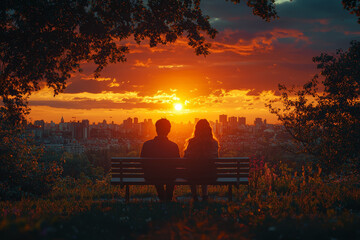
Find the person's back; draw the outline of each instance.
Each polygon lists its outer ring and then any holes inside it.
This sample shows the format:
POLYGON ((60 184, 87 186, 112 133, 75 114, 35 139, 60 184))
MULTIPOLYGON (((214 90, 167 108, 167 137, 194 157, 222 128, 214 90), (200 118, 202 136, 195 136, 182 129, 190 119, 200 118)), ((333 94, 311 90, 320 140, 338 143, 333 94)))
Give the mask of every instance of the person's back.
POLYGON ((209 123, 206 119, 202 119, 197 122, 194 132, 192 139, 191 137, 187 142, 187 145, 184 153, 184 157, 187 161, 188 180, 193 183, 196 183, 190 185, 192 193, 194 200, 197 200, 196 184, 202 184, 202 194, 203 200, 207 200, 207 187, 206 183, 213 182, 216 180, 216 167, 214 162, 212 159, 218 157, 218 148, 219 148, 217 140, 214 138, 211 127, 209 123))
POLYGON ((213 139, 203 139, 205 140, 199 139, 194 138, 189 140, 188 145, 186 149, 184 154, 184 158, 187 158, 188 163, 187 164, 188 172, 188 176, 189 180, 199 183, 206 182, 204 183, 215 181, 216 175, 216 167, 214 163, 213 159, 218 157, 218 142, 213 139))
POLYGON ((179 150, 177 144, 171 141, 165 136, 156 136, 154 139, 146 141, 143 145, 141 153, 141 157, 153 157, 166 158, 179 157, 179 150))
POLYGON ((179 157, 179 150, 177 144, 171 141, 165 136, 157 136, 153 139, 145 142, 143 145, 140 157, 156 158, 148 162, 144 162, 145 176, 146 180, 151 181, 172 181, 173 171, 172 163, 165 158, 175 158, 179 157))
POLYGON ((170 122, 166 119, 161 119, 156 122, 156 131, 158 135, 154 139, 144 142, 141 152, 140 157, 157 158, 150 161, 144 161, 144 171, 146 180, 154 182, 160 201, 168 200, 172 200, 174 187, 174 184, 172 183, 173 179, 173 164, 166 159, 169 158, 176 158, 180 157, 178 148, 177 144, 169 140, 168 140, 167 136, 170 131, 171 127, 170 122), (168 183, 165 189, 163 184, 159 183, 168 183))

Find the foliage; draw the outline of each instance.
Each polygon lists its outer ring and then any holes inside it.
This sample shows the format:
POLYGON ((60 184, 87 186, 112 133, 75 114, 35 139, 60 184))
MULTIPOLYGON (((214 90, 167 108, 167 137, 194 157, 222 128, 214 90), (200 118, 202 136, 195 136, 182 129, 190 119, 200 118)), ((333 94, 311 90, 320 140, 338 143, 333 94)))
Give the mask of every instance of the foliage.
POLYGON ((66 151, 63 155, 65 161, 63 167, 63 176, 69 176, 75 178, 80 178, 81 174, 88 175, 90 175, 91 167, 91 165, 85 155, 66 153, 66 151))
MULTIPOLYGON (((160 44, 173 43, 180 37, 186 36, 189 45, 194 48, 197 55, 208 55, 210 44, 205 41, 205 35, 213 39, 217 32, 210 24, 208 16, 203 15, 199 0, 188 0, 184 1, 172 0, 152 0, 148 1, 134 0, 119 1, 113 0, 104 1, 96 0, 33 1, 11 0, 4 0, 0 6, 0 96, 4 104, 1 109, 5 114, 4 107, 9 111, 19 111, 26 114, 27 108, 26 98, 29 94, 40 89, 45 83, 54 90, 55 95, 64 90, 66 84, 66 80, 70 78, 72 72, 79 70, 80 63, 87 62, 93 62, 96 66, 95 77, 99 76, 100 71, 109 63, 124 62, 129 49, 125 41, 131 37, 138 44, 146 40, 151 48, 160 44)), ((273 1, 248 1, 248 6, 254 9, 254 14, 268 20, 276 16, 274 9, 273 1)))
POLYGON ((342 3, 345 9, 349 11, 350 11, 351 14, 354 14, 359 17, 358 19, 358 23, 360 23, 360 1, 358 0, 342 0, 342 3))
POLYGON ((58 180, 62 172, 60 162, 56 161, 41 161, 42 149, 35 146, 31 140, 20 130, 7 130, 3 128, 0 128, 0 199, 18 199, 24 196, 32 196, 45 194, 50 190, 52 185, 58 180))
POLYGON ((288 90, 285 86, 278 87, 282 91, 281 102, 283 105, 283 109, 275 107, 271 104, 269 106, 271 112, 277 115, 279 119, 297 143, 300 150, 311 154, 317 157, 323 168, 327 171, 336 171, 341 170, 341 167, 353 167, 359 166, 360 148, 360 90, 359 86, 360 82, 360 41, 353 41, 348 51, 337 50, 337 56, 334 56, 324 53, 317 57, 313 57, 313 61, 317 64, 317 68, 321 70, 320 75, 315 75, 313 79, 304 85, 302 89, 298 90, 293 88, 288 90), (321 84, 318 79, 322 79, 321 84))
POLYGON ((360 205, 360 193, 359 176, 354 175, 343 178, 322 177, 322 168, 305 167, 301 172, 297 172, 281 163, 277 169, 269 168, 259 162, 261 174, 256 177, 257 186, 255 189, 253 178, 250 184, 250 193, 245 185, 234 191, 235 201, 229 202, 222 200, 221 196, 226 196, 227 187, 209 186, 210 199, 208 203, 192 203, 190 191, 189 186, 178 186, 175 193, 179 200, 171 203, 161 203, 145 200, 146 196, 156 197, 156 190, 151 186, 135 186, 131 188, 133 199, 128 205, 122 201, 126 190, 109 185, 109 177, 97 182, 78 180, 67 178, 58 182, 49 196, 44 199, 26 199, 16 202, 0 201, 0 237, 6 239, 63 239, 74 238, 98 239, 100 235, 107 239, 166 239, 171 235, 175 239, 283 239, 358 239, 360 233, 358 229, 360 205))

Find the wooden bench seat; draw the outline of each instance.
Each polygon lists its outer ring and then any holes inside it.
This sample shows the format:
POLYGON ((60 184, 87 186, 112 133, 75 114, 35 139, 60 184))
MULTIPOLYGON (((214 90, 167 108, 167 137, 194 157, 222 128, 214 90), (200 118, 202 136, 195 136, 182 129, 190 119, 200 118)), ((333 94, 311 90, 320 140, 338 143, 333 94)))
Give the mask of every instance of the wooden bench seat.
POLYGON ((165 159, 132 157, 111 157, 111 184, 114 185, 126 186, 125 200, 128 202, 130 198, 130 185, 143 185, 166 184, 172 183, 176 185, 204 184, 211 185, 228 185, 228 198, 230 202, 232 199, 232 186, 240 187, 238 185, 248 185, 249 181, 249 157, 242 157, 220 158, 212 159, 216 167, 216 180, 212 181, 201 181, 201 183, 187 179, 186 159, 182 158, 173 158, 165 159), (171 181, 155 180, 150 181, 144 178, 144 165, 154 163, 159 164, 160 161, 160 166, 166 169, 167 165, 174 170, 171 181))

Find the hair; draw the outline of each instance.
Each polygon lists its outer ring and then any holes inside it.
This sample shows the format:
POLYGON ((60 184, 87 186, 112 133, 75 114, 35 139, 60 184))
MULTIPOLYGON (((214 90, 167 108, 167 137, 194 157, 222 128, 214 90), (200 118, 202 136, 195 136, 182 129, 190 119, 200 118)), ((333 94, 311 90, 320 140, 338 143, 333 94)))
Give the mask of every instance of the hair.
POLYGON ((170 121, 164 118, 159 119, 155 124, 156 128, 156 130, 157 134, 159 135, 163 135, 167 136, 169 133, 171 128, 171 124, 170 121))
POLYGON ((218 140, 214 137, 212 129, 209 123, 206 119, 201 119, 196 123, 192 137, 186 140, 185 149, 186 149, 189 143, 189 141, 196 140, 200 141, 201 142, 207 142, 216 141, 218 140))

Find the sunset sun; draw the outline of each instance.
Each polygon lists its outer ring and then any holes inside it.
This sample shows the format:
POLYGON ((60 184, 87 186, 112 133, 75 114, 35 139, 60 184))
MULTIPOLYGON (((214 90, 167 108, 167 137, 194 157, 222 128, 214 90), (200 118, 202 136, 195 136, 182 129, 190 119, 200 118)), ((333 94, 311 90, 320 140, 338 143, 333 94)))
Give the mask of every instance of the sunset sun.
POLYGON ((178 103, 174 105, 175 110, 177 111, 181 111, 183 107, 182 104, 178 103))

